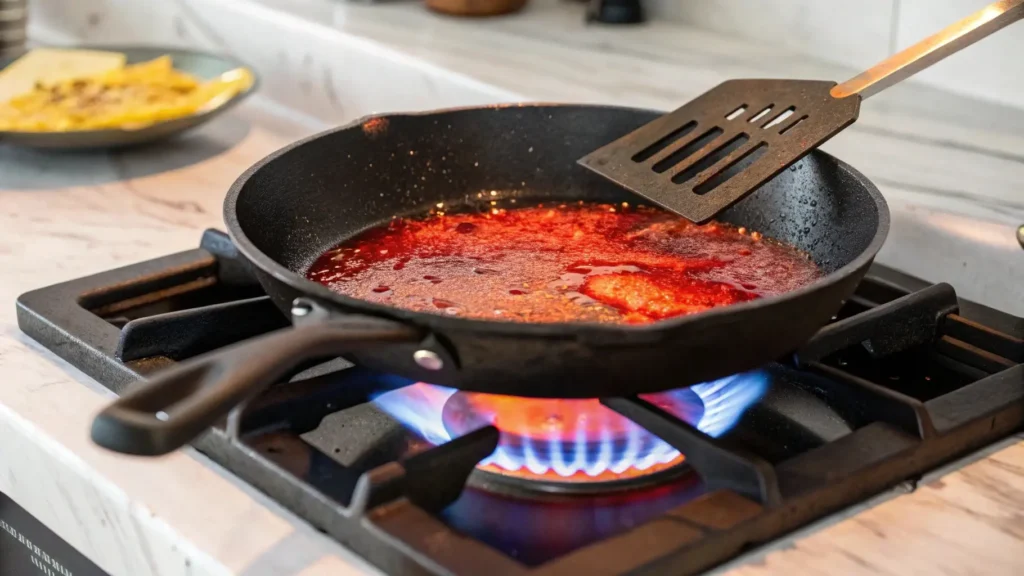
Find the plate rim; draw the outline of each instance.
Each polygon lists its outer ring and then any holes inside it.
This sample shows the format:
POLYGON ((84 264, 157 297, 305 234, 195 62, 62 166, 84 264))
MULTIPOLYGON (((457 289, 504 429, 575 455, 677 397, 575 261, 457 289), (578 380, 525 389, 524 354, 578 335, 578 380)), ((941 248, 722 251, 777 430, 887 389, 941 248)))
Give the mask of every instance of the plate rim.
POLYGON ((176 55, 200 57, 223 61, 234 68, 243 67, 250 71, 253 81, 249 88, 237 94, 216 108, 197 114, 163 120, 135 130, 116 128, 98 130, 54 131, 0 131, 0 143, 28 148, 51 149, 97 149, 138 145, 173 136, 206 123, 216 115, 229 109, 257 91, 261 86, 261 78, 254 68, 233 55, 191 48, 149 45, 112 44, 52 45, 48 44, 31 47, 21 54, 0 58, 0 72, 33 49, 50 48, 70 50, 90 50, 126 53, 133 51, 151 52, 156 57, 169 54, 173 59, 176 55), (173 129, 168 133, 155 133, 150 140, 143 135, 148 131, 158 132, 157 128, 171 123, 185 121, 183 126, 173 129), (106 144, 90 144, 42 142, 48 140, 57 140, 68 137, 72 140, 111 140, 106 144), (132 136, 139 136, 140 140, 133 140, 132 136))

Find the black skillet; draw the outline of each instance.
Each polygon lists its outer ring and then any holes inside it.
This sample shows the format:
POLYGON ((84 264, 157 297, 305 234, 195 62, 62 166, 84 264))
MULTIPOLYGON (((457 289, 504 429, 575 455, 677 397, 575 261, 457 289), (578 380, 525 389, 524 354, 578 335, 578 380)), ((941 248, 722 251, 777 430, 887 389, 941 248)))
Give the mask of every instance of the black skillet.
POLYGON ((419 380, 474 391, 536 397, 589 397, 622 396, 678 388, 753 368, 792 352, 828 321, 856 286, 885 239, 889 222, 888 208, 876 188, 858 172, 827 154, 816 151, 723 214, 720 218, 804 249, 827 274, 813 284, 785 294, 646 325, 528 324, 459 318, 405 310, 341 296, 303 276, 315 257, 356 233, 400 215, 423 213, 440 202, 470 208, 489 200, 517 198, 519 206, 546 200, 635 201, 635 197, 575 164, 579 157, 655 118, 654 112, 609 107, 568 105, 526 105, 375 117, 295 143, 259 162, 237 180, 225 200, 225 218, 230 235, 277 306, 291 317, 296 326, 182 363, 127 393, 96 417, 91 435, 97 443, 130 454, 162 454, 184 445, 239 405, 311 359, 344 356, 363 366, 419 380))

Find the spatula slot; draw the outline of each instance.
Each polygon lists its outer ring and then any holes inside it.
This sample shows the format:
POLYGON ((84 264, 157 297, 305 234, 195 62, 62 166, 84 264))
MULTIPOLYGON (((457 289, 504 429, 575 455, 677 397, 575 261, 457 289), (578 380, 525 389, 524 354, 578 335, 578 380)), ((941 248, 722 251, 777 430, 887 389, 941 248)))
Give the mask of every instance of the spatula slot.
POLYGON ((725 143, 701 158, 689 167, 672 177, 672 182, 676 184, 680 184, 684 183, 703 171, 713 166, 718 162, 748 142, 750 139, 749 135, 744 133, 736 136, 732 138, 725 143))
POLYGON ((654 164, 653 171, 660 174, 691 156, 696 152, 722 135, 725 132, 720 128, 716 127, 709 130, 702 135, 665 158, 654 164))
POLYGON ((696 186, 693 191, 699 195, 707 194, 736 175, 742 172, 748 167, 756 162, 763 154, 767 152, 769 146, 766 142, 761 142, 756 146, 703 183, 696 186))
POLYGON ((667 135, 663 137, 650 146, 640 151, 631 158, 633 162, 641 163, 651 158, 691 132, 697 127, 697 121, 691 121, 674 130, 667 135))
POLYGON ((748 122, 753 124, 757 122, 769 114, 774 106, 774 104, 770 104, 759 112, 748 121, 748 122))
POLYGON ((799 118, 779 131, 780 135, 785 134, 794 128, 808 118, 808 115, 804 115, 799 118))
POLYGON ((767 129, 777 125, 781 123, 795 113, 795 106, 791 106, 777 115, 765 124, 762 128, 767 129))
POLYGON ((745 113, 748 105, 744 104, 734 110, 725 117, 728 121, 733 120, 745 113))

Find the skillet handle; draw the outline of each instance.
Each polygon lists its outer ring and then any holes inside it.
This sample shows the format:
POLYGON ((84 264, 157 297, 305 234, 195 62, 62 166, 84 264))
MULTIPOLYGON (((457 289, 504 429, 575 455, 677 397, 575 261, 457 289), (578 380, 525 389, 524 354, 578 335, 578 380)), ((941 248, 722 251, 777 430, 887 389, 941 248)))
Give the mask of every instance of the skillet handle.
POLYGON ((317 358, 337 356, 354 351, 395 342, 417 342, 423 337, 419 330, 388 320, 364 317, 342 317, 319 323, 276 331, 240 344, 197 357, 160 373, 126 393, 97 415, 93 422, 91 436, 95 443, 121 453, 152 456, 165 454, 184 446, 228 414, 236 406, 260 393, 305 361, 317 358))

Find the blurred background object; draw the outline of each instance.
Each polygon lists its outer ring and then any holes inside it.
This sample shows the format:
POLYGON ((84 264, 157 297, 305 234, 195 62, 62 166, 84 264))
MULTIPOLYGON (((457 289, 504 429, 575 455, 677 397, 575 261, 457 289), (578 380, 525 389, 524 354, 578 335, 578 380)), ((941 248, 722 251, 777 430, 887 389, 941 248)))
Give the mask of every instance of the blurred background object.
POLYGON ((610 24, 632 24, 644 22, 644 13, 641 0, 590 0, 587 13, 587 20, 610 24))
POLYGON ((451 15, 466 16, 487 16, 505 14, 520 10, 527 4, 528 0, 426 0, 427 7, 435 11, 451 15))
POLYGON ((0 58, 5 58, 22 54, 26 50, 27 30, 27 0, 0 0, 0 58))

